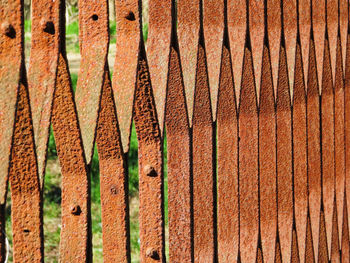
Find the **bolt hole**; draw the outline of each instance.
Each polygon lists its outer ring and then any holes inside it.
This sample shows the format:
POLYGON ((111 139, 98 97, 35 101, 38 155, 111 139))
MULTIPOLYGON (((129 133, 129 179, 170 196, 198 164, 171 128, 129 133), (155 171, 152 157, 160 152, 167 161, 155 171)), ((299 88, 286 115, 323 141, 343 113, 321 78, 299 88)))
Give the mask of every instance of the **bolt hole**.
POLYGON ((127 16, 125 16, 126 19, 130 21, 135 21, 136 19, 134 13, 130 11, 127 16))
POLYGON ((45 23, 43 31, 47 33, 52 35, 55 34, 55 30, 54 23, 50 21, 45 23))
POLYGON ((92 19, 93 21, 97 21, 99 17, 97 16, 99 15, 94 14, 93 16, 92 14, 92 19))
POLYGON ((23 232, 25 233, 29 233, 31 231, 27 229, 24 229, 23 232))

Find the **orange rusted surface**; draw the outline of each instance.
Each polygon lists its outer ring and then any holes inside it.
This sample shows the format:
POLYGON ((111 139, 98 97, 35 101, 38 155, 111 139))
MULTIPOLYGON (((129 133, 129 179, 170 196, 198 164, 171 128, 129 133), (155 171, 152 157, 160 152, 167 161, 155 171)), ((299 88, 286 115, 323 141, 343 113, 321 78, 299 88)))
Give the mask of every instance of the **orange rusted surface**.
POLYGON ((217 128, 217 137, 218 189, 218 206, 217 210, 218 226, 218 256, 219 262, 237 262, 238 258, 239 244, 239 200, 238 177, 238 125, 235 92, 233 81, 233 76, 231 68, 231 60, 229 48, 226 43, 223 47, 223 57, 221 67, 221 74, 218 95, 217 128))
POLYGON ((298 3, 298 10, 299 20, 298 18, 299 25, 299 29, 300 43, 302 56, 303 70, 304 79, 305 87, 307 85, 309 60, 310 38, 311 28, 311 0, 299 0, 298 3))

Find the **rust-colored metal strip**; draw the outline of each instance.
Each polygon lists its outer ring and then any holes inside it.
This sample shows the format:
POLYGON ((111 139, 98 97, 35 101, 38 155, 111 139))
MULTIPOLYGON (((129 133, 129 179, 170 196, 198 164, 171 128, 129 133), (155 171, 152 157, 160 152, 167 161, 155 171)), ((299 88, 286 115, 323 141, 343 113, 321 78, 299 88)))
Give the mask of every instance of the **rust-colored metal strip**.
POLYGON ((336 72, 335 76, 334 97, 334 127, 335 145, 334 143, 335 151, 335 190, 336 198, 337 214, 338 224, 339 238, 339 242, 340 248, 342 245, 342 237, 343 215, 345 184, 345 129, 344 123, 345 119, 344 88, 344 84, 342 64, 341 45, 340 38, 338 38, 337 49, 336 72))
POLYGON ((303 262, 309 263, 313 263, 317 262, 315 259, 313 247, 312 235, 311 230, 311 223, 310 216, 308 216, 307 221, 307 231, 305 243, 306 243, 305 257, 305 261, 303 262))
POLYGON ((238 172, 238 126, 236 102, 231 63, 230 51, 228 47, 224 44, 221 68, 221 73, 218 97, 217 126, 217 146, 218 178, 218 207, 217 211, 218 217, 218 256, 219 262, 237 262, 239 249, 239 207, 238 172))
POLYGON ((340 249, 339 238, 338 227, 337 220, 338 222, 337 215, 337 209, 335 205, 333 210, 332 227, 332 232, 331 249, 331 253, 330 258, 331 262, 341 262, 340 259, 340 249))
POLYGON ((206 59, 204 47, 199 43, 198 50, 198 57, 196 78, 196 82, 193 121, 193 199, 194 221, 194 258, 195 262, 210 262, 215 261, 216 251, 216 242, 215 237, 216 221, 214 217, 215 211, 215 202, 214 191, 216 191, 215 181, 216 181, 214 153, 214 144, 215 136, 211 110, 210 97, 208 78, 206 67, 206 59))
POLYGON ((135 126, 139 143, 139 187, 140 207, 139 211, 140 233, 140 240, 141 246, 140 248, 141 262, 153 262, 157 259, 160 263, 165 261, 164 219, 163 218, 163 163, 162 142, 160 129, 158 123, 156 110, 148 67, 144 52, 144 48, 142 46, 138 68, 137 84, 135 93, 134 116, 135 126))
MULTIPOLYGON (((9 173, 9 179, 11 187, 11 193, 12 207, 11 212, 13 240, 13 256, 14 262, 43 262, 44 256, 43 231, 42 210, 41 192, 36 159, 34 137, 30 108, 28 89, 25 83, 26 81, 22 80, 19 86, 16 115, 9 173)), ((22 74, 26 74, 24 68, 22 74)))
POLYGON ((325 221, 326 234, 328 247, 328 255, 331 256, 332 219, 333 217, 333 211, 335 191, 334 186, 335 186, 334 145, 334 92, 331 73, 330 54, 328 39, 326 41, 325 56, 323 66, 323 77, 321 99, 321 139, 322 155, 322 174, 323 206, 325 221))
POLYGON ((132 117, 137 70, 141 31, 139 9, 140 11, 139 0, 128 0, 124 1, 115 1, 116 21, 116 35, 118 36, 118 40, 116 43, 116 55, 114 67, 113 81, 113 89, 115 96, 115 102, 117 110, 118 121, 120 128, 122 143, 124 151, 128 153, 131 128, 132 117))
POLYGON ((182 77, 179 51, 172 45, 170 53, 170 61, 165 121, 166 125, 167 139, 168 175, 168 206, 169 228, 169 262, 194 262, 193 255, 192 222, 192 213, 192 164, 191 137, 187 112, 184 86, 182 77))
POLYGON ((155 102, 157 110, 157 114, 160 128, 163 134, 165 108, 166 94, 168 73, 169 61, 169 57, 172 26, 172 6, 174 1, 170 0, 154 0, 149 2, 149 21, 147 47, 147 54, 150 74, 151 76, 155 102))
POLYGON ((193 109, 196 75, 196 70, 198 47, 199 36, 200 22, 200 0, 178 0, 177 5, 177 18, 178 24, 177 29, 180 53, 180 57, 182 62, 182 69, 183 73, 185 90, 188 113, 190 126, 192 126, 193 109))
POLYGON ((96 138, 99 156, 100 172, 101 205, 103 236, 103 254, 104 262, 116 262, 125 263, 130 262, 129 233, 128 232, 129 226, 128 194, 128 185, 126 163, 122 147, 111 83, 109 75, 108 64, 105 65, 104 82, 102 90, 100 111, 99 113, 96 138))
POLYGON ((227 25, 230 44, 231 57, 234 80, 235 90, 236 93, 237 107, 239 103, 242 78, 242 73, 244 53, 247 33, 247 15, 246 0, 227 0, 227 25))
POLYGON ((305 86, 307 85, 309 61, 310 38, 311 28, 311 4, 310 0, 299 0, 298 3, 298 10, 299 32, 300 42, 302 57, 303 68, 304 74, 303 72, 305 86))
POLYGON ((78 77, 77 89, 75 94, 81 132, 87 164, 89 165, 92 159, 96 130, 101 91, 103 82, 104 71, 108 53, 109 35, 108 1, 106 0, 96 2, 94 1, 80 0, 79 3, 80 28, 81 32, 81 43, 82 47, 81 52, 81 64, 78 77))
POLYGON ((267 3, 267 27, 268 41, 271 63, 271 67, 273 82, 274 92, 276 93, 278 77, 279 57, 280 50, 281 30, 282 25, 281 22, 282 17, 281 16, 281 0, 269 0, 265 3, 267 3))
POLYGON ((343 219, 344 217, 342 228, 342 235, 341 258, 342 262, 346 262, 346 263, 350 262, 350 246, 349 235, 348 220, 347 207, 346 194, 345 194, 344 198, 344 202, 343 219))
POLYGON ((295 223, 295 227, 297 235, 299 258, 301 263, 305 263, 305 252, 307 224, 308 206, 308 189, 307 166, 307 130, 306 107, 306 91, 304 83, 302 56, 300 43, 297 43, 296 50, 295 76, 294 83, 293 110, 292 109, 293 119, 293 153, 294 163, 293 167, 294 171, 294 203, 295 223))
POLYGON ((8 178, 9 160, 11 149, 11 145, 15 120, 15 113, 17 97, 17 93, 19 85, 21 73, 23 46, 23 21, 22 17, 23 5, 21 0, 16 0, 14 1, 4 1, 1 3, 0 16, 0 28, 1 32, 0 37, 0 99, 0 154, 0 204, 5 204, 8 184, 8 178))
MULTIPOLYGON (((346 183, 346 200, 347 204, 350 204, 350 41, 350 37, 348 34, 347 38, 346 53, 346 65, 344 70, 345 72, 345 85, 344 89, 345 97, 345 149, 345 159, 346 177, 345 175, 346 180, 345 185, 346 183)), ((349 205, 347 205, 348 209, 347 214, 350 215, 350 210, 349 205)), ((348 217, 348 229, 350 229, 350 221, 348 217)))
POLYGON ((329 262, 329 258, 327 244, 327 236, 325 222, 325 217, 324 212, 325 211, 321 210, 320 219, 320 229, 319 234, 320 232, 318 255, 317 254, 318 260, 317 262, 329 262))
POLYGON ((205 47, 207 56, 207 66, 208 70, 209 82, 211 101, 212 112, 214 122, 216 118, 218 94, 222 54, 222 49, 224 36, 225 20, 225 0, 218 0, 214 1, 210 0, 203 0, 203 30, 205 43, 205 47))
POLYGON ((257 249, 259 229, 259 193, 258 158, 258 124, 257 101, 254 79, 252 54, 249 48, 245 48, 242 81, 242 88, 240 94, 239 119, 239 187, 240 227, 240 256, 242 262, 256 262, 257 249))
POLYGON ((262 249, 265 262, 274 262, 275 256, 275 251, 277 232, 277 198, 276 149, 276 122, 275 101, 272 74, 272 68, 270 63, 268 46, 264 45, 262 68, 262 79, 260 92, 259 115, 259 166, 260 188, 260 225, 262 249))
POLYGON ((292 235, 293 221, 293 182, 292 151, 292 119, 290 92, 288 78, 287 60, 285 47, 282 42, 280 57, 279 75, 276 99, 276 114, 277 158, 277 166, 278 212, 278 229, 282 258, 282 262, 288 262, 291 258, 292 235))
POLYGON ((326 22, 326 0, 311 0, 312 12, 311 10, 312 16, 312 25, 314 45, 315 51, 316 67, 318 83, 320 90, 322 86, 322 73, 323 69, 324 51, 325 42, 326 22))
POLYGON ((257 97, 259 102, 260 88, 261 79, 262 61, 264 38, 265 25, 264 24, 265 20, 264 16, 265 14, 264 5, 264 1, 256 0, 249 0, 249 29, 250 39, 252 54, 254 74, 255 84, 257 91, 257 97))
POLYGON ((330 53, 330 60, 332 75, 331 73, 333 84, 335 83, 336 67, 337 51, 338 29, 339 25, 338 23, 339 15, 339 11, 338 4, 339 0, 327 0, 326 3, 327 7, 326 5, 327 29, 328 38, 330 53))
POLYGON ((291 98, 293 98, 293 92, 294 82, 295 72, 294 74, 295 66, 296 49, 297 35, 298 22, 297 15, 297 0, 282 0, 283 18, 283 29, 284 33, 285 49, 287 61, 288 75, 289 82, 289 86, 291 93, 291 98))
POLYGON ((56 85, 52 111, 52 122, 57 151, 61 167, 62 179, 62 199, 61 203, 62 211, 62 223, 60 245, 60 262, 91 262, 91 234, 89 184, 88 174, 82 142, 79 127, 78 118, 75 107, 74 99, 66 57, 61 53, 59 57, 56 85))
POLYGON ((348 0, 339 0, 339 22, 340 32, 341 46, 342 62, 342 66, 345 74, 345 69, 346 63, 345 65, 346 57, 347 42, 348 30, 348 21, 349 9, 349 5, 348 0))
POLYGON ((32 1, 32 36, 31 53, 28 76, 28 83, 33 121, 36 149, 41 188, 43 188, 45 171, 47 150, 50 126, 53 97, 55 86, 59 49, 60 33, 60 17, 62 1, 51 1, 47 2, 38 0, 32 1))
POLYGON ((316 56, 314 42, 311 40, 310 48, 307 95, 307 133, 308 139, 307 143, 308 147, 308 176, 309 198, 310 221, 313 244, 313 249, 315 258, 315 262, 318 262, 318 252, 320 221, 321 197, 321 158, 320 125, 320 106, 319 91, 317 79, 316 60, 316 56))

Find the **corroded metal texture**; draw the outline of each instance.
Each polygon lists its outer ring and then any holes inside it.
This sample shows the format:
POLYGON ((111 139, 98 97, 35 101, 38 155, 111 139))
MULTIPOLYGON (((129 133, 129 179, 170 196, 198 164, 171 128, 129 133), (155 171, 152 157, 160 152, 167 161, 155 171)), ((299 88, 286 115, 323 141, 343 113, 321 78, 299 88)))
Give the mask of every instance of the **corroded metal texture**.
POLYGON ((118 41, 116 43, 116 54, 113 78, 113 88, 115 96, 115 104, 116 104, 123 148, 125 152, 128 152, 131 127, 134 97, 137 70, 141 32, 139 9, 140 11, 139 0, 127 0, 125 1, 115 1, 116 19, 116 33, 118 37, 118 41))
POLYGON ((139 215, 140 227, 140 252, 141 262, 152 262, 156 261, 165 262, 165 247, 164 230, 163 207, 163 161, 161 133, 159 128, 150 77, 147 63, 144 52, 144 47, 142 47, 139 61, 137 81, 135 95, 134 111, 133 115, 139 144, 139 185, 140 207, 139 215))
POLYGON ((302 56, 304 81, 306 87, 308 77, 309 55, 310 44, 311 22, 311 0, 299 0, 298 3, 298 8, 299 20, 298 18, 299 25, 299 29, 300 43, 302 56))
POLYGON ((130 261, 129 236, 128 230, 129 226, 128 215, 128 199, 127 195, 128 189, 128 182, 127 177, 126 162, 122 148, 119 129, 114 101, 109 74, 108 65, 106 64, 104 76, 104 81, 101 98, 100 109, 98 120, 96 139, 98 149, 100 165, 100 180, 101 200, 103 239, 103 254, 104 262, 115 262, 126 263, 130 261))
POLYGON ((19 86, 16 115, 9 173, 9 179, 11 187, 11 191, 12 207, 11 212, 13 240, 13 256, 14 262, 43 262, 44 251, 43 242, 42 204, 35 150, 34 137, 30 108, 28 89, 25 82, 21 82, 19 86))
POLYGON ((91 161, 93 153, 97 122, 100 99, 104 76, 104 71, 108 52, 109 36, 108 0, 98 1, 79 0, 80 32, 80 41, 82 58, 78 78, 77 88, 75 93, 81 133, 86 157, 87 164, 89 165, 91 161))
POLYGON ((182 63, 182 68, 184 81, 186 100, 187 106, 190 125, 192 127, 193 110, 196 75, 196 68, 198 51, 198 47, 200 24, 200 0, 179 0, 177 3, 177 15, 178 25, 177 29, 178 37, 179 42, 180 56, 182 63))
POLYGON ((217 210, 218 218, 218 256, 219 262, 235 262, 238 260, 239 242, 239 235, 238 176, 238 125, 235 92, 233 82, 233 76, 231 68, 231 61, 230 52, 226 44, 223 48, 223 58, 221 66, 221 73, 218 97, 217 132, 217 140, 218 186, 218 206, 217 210))
POLYGON ((186 105, 183 81, 181 73, 180 57, 176 47, 171 47, 170 56, 170 62, 168 86, 165 119, 167 136, 168 178, 168 196, 169 230, 169 262, 194 262, 193 256, 192 223, 193 225, 192 210, 192 168, 192 157, 191 136, 188 119, 186 105))
POLYGON ((198 55, 194 104, 193 125, 193 197, 194 223, 194 256, 195 262, 202 262, 215 261, 216 255, 216 222, 214 217, 215 211, 215 198, 214 194, 216 189, 215 181, 216 177, 214 171, 215 171, 214 148, 214 128, 212 120, 212 116, 210 99, 210 95, 207 71, 205 66, 206 58, 205 51, 201 43, 198 47, 198 55))
POLYGON ((60 262, 88 262, 91 257, 91 239, 89 183, 88 173, 80 133, 78 119, 75 106, 67 62, 65 56, 61 53, 59 57, 55 94, 53 103, 52 116, 52 122, 57 151, 61 167, 62 179, 62 200, 61 204, 62 210, 62 222, 60 246, 60 262))
POLYGON ((245 48, 245 54, 243 66, 242 87, 240 94, 239 121, 239 186, 240 228, 240 255, 242 262, 255 262, 257 253, 258 236, 259 228, 259 196, 258 157, 258 115, 256 91, 255 87, 252 54, 249 48, 245 48))
POLYGON ((264 46, 262 67, 262 79, 260 92, 259 115, 259 151, 260 201, 260 226, 262 251, 266 262, 273 262, 275 257, 275 251, 277 232, 277 195, 276 152, 276 123, 275 100, 271 70, 271 66, 269 58, 269 53, 268 48, 264 46))
POLYGON ((170 0, 153 0, 149 2, 149 27, 148 32, 149 32, 147 44, 147 54, 150 74, 151 76, 155 102, 160 129, 163 133, 166 95, 169 60, 170 45, 172 26, 172 5, 174 1, 170 0))
POLYGON ((48 142, 50 126, 52 105, 56 80, 57 66, 59 50, 60 32, 60 18, 62 1, 51 1, 47 2, 38 0, 32 1, 32 27, 31 52, 28 76, 28 83, 31 107, 33 116, 33 122, 37 156, 38 158, 38 165, 41 187, 43 187, 46 162, 46 157, 48 142))

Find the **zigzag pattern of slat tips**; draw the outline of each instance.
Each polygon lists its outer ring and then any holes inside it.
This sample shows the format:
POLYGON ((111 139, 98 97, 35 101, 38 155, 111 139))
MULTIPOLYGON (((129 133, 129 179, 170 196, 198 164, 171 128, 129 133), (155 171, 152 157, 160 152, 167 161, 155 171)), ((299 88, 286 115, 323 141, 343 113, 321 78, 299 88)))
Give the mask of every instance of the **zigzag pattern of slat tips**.
POLYGON ((13 247, 14 262, 42 262, 44 254, 42 198, 49 128, 52 123, 62 175, 62 222, 59 259, 63 262, 92 262, 91 210, 89 168, 96 139, 99 154, 103 243, 103 261, 131 263, 130 245, 127 164, 131 125, 134 119, 139 145, 139 184, 140 262, 167 262, 166 240, 169 239, 169 262, 350 262, 349 228, 350 178, 350 56, 348 0, 288 0, 151 1, 149 7, 149 32, 147 53, 142 35, 142 1, 134 0, 116 1, 117 29, 116 59, 112 86, 107 58, 109 41, 108 22, 108 1, 79 1, 80 47, 82 58, 75 103, 65 50, 64 21, 64 1, 47 2, 35 0, 33 4, 31 53, 28 87, 23 55, 23 1, 1 1, 4 7, 0 11, 0 153, 0 261, 5 263, 5 213, 8 178, 11 186, 13 247), (169 237, 164 213, 163 128, 167 134, 169 237))

